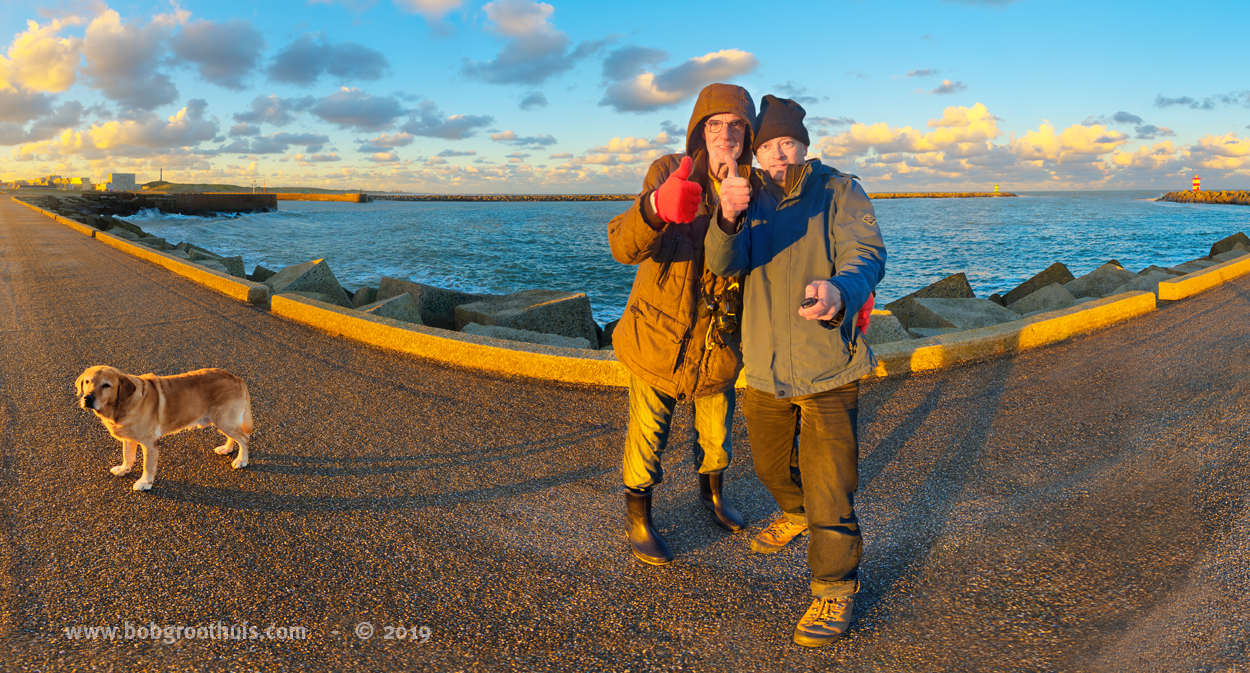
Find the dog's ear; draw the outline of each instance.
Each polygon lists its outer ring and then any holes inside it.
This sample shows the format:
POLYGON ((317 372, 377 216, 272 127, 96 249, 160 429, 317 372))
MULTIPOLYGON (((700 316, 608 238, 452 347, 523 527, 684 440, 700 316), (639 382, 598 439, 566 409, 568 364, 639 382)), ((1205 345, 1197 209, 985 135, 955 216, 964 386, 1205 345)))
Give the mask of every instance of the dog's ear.
POLYGON ((121 417, 120 409, 129 401, 136 391, 136 386, 129 376, 119 376, 115 400, 114 401, 114 420, 121 417))

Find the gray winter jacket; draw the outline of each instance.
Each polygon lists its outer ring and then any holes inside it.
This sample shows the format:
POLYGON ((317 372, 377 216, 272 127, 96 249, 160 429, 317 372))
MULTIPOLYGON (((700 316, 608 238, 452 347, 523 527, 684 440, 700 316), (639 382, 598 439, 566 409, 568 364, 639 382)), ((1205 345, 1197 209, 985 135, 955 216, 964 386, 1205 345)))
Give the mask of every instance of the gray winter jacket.
POLYGON ((813 160, 788 168, 785 187, 780 187, 758 168, 752 175, 753 201, 740 219, 737 234, 727 234, 717 225, 708 226, 705 248, 706 265, 720 276, 746 276, 742 322, 745 378, 748 385, 782 399, 822 392, 845 385, 871 372, 876 361, 855 325, 855 316, 884 275, 886 252, 872 204, 861 186, 849 176, 813 160), (844 305, 832 331, 798 315, 806 285, 817 279, 828 280, 840 290, 844 305))

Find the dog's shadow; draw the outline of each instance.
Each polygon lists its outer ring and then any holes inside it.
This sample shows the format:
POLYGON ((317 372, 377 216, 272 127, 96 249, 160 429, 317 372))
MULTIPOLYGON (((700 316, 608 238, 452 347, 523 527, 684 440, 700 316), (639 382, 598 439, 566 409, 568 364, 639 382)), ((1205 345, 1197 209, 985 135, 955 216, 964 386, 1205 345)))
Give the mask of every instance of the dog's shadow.
POLYGON ((484 448, 397 456, 329 456, 272 454, 262 450, 251 455, 245 471, 297 477, 333 477, 354 478, 405 473, 441 475, 455 473, 457 477, 448 477, 447 490, 398 496, 341 496, 312 494, 306 480, 297 480, 288 492, 246 490, 159 479, 150 494, 155 498, 229 509, 284 512, 314 512, 412 510, 432 506, 446 507, 464 503, 487 502, 529 494, 571 483, 598 479, 619 467, 615 458, 577 461, 584 466, 554 474, 551 470, 566 461, 542 457, 553 452, 564 453, 579 446, 586 447, 596 438, 615 431, 612 425, 602 424, 540 439, 484 448), (491 485, 474 487, 472 483, 486 481, 477 468, 488 467, 491 485), (499 475, 505 475, 507 483, 499 484, 499 475), (505 464, 517 461, 514 467, 505 464))
POLYGON ((280 493, 221 488, 186 482, 159 480, 156 487, 147 494, 154 498, 222 509, 296 513, 415 510, 433 506, 448 507, 466 503, 484 503, 539 492, 566 484, 603 477, 611 468, 593 466, 505 485, 457 490, 444 493, 381 497, 368 495, 353 497, 319 496, 301 493, 280 493))
POLYGON ((250 456, 248 469, 256 472, 308 476, 362 476, 408 472, 420 472, 486 465, 506 461, 521 460, 554 451, 590 444, 594 439, 615 431, 615 427, 609 424, 599 424, 568 433, 486 448, 394 456, 323 456, 276 454, 262 450, 250 456))

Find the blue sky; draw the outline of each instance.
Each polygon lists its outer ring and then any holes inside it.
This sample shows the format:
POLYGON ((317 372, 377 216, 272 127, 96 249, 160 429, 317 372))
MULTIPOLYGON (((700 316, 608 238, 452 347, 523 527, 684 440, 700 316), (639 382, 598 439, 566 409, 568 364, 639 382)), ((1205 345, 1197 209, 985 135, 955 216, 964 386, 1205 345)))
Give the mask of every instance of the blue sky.
POLYGON ((166 180, 451 193, 634 193, 653 158, 681 149, 693 99, 702 86, 713 81, 740 83, 759 101, 768 92, 798 100, 807 108, 812 155, 860 178, 871 191, 1002 189, 1179 189, 1200 173, 1207 188, 1250 188, 1250 85, 1240 71, 1246 55, 1239 29, 1250 16, 1243 4, 1029 0, 828 1, 807 3, 537 2, 530 0, 324 0, 305 2, 20 3, 2 0, 0 15, 0 180, 55 174, 103 179, 108 172, 136 172, 140 181, 154 180, 162 167, 166 180))

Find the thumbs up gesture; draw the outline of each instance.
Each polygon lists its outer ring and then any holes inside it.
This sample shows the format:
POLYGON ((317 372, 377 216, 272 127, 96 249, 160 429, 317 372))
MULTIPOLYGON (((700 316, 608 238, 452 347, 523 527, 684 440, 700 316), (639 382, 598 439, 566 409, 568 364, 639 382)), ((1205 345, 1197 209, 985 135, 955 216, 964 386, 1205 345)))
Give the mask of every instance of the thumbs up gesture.
POLYGON ((750 189, 748 181, 744 178, 738 176, 736 162, 731 154, 725 153, 720 159, 729 169, 728 176, 721 183, 720 193, 721 215, 722 219, 729 223, 734 223, 740 213, 746 210, 749 204, 750 196, 750 189))
POLYGON ((678 170, 671 174, 653 195, 653 206, 658 218, 667 223, 681 223, 693 221, 701 204, 702 189, 699 184, 688 180, 693 164, 692 159, 688 155, 682 159, 678 170))

